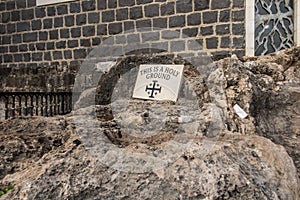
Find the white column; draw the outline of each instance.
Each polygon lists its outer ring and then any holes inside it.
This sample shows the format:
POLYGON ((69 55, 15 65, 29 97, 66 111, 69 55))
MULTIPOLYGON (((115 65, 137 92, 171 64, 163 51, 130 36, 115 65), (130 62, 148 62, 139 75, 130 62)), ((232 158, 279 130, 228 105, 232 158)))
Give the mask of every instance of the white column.
POLYGON ((246 0, 245 11, 245 29, 246 51, 246 56, 254 56, 255 54, 255 0, 246 0))
POLYGON ((300 2, 298 0, 294 0, 294 41, 296 46, 300 46, 300 2))

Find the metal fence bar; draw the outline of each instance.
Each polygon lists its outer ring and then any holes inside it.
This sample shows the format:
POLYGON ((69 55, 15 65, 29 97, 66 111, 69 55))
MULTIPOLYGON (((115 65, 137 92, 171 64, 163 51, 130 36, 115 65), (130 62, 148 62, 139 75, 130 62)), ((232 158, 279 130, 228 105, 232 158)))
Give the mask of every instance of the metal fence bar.
POLYGON ((35 115, 46 116, 63 115, 72 112, 72 92, 0 92, 0 102, 4 103, 2 112, 4 112, 5 120, 11 117, 20 116, 29 116, 27 115, 33 116, 35 115))

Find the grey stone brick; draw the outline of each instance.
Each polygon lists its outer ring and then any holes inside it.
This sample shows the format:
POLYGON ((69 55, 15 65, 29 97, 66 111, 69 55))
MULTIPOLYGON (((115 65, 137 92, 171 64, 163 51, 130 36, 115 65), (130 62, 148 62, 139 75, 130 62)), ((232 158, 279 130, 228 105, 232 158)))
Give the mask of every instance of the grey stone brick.
POLYGON ((80 15, 76 15, 76 25, 83 25, 87 23, 86 14, 78 14, 80 15))
POLYGON ((35 20, 31 22, 32 31, 33 30, 41 30, 42 26, 42 24, 41 20, 35 20))
POLYGON ((105 24, 101 24, 97 26, 97 35, 107 35, 107 25, 105 24))
POLYGON ((150 19, 145 19, 147 20, 140 20, 136 21, 136 28, 148 28, 152 27, 152 24, 150 19))
POLYGON ((138 5, 142 4, 146 4, 151 3, 154 1, 152 0, 136 0, 138 5))
POLYGON ((130 43, 128 44, 133 43, 139 43, 140 41, 140 35, 138 34, 131 34, 127 35, 127 43, 130 43))
POLYGON ((35 7, 36 5, 36 0, 31 0, 27 1, 27 7, 35 7))
POLYGON ((31 43, 30 45, 29 43, 29 50, 32 51, 36 51, 36 47, 35 44, 31 43))
POLYGON ((200 27, 200 34, 204 36, 211 35, 213 35, 214 31, 213 30, 213 26, 208 26, 206 27, 200 27))
MULTIPOLYGON (((2 36, 2 43, 3 45, 7 44, 11 44, 11 36, 7 35, 3 35, 5 36, 2 36)), ((26 36, 26 38, 27 38, 27 37, 26 36)))
POLYGON ((245 0, 233 0, 233 8, 243 8, 245 5, 245 0))
POLYGON ((22 41, 22 39, 21 34, 17 34, 12 36, 12 40, 13 44, 21 43, 22 41))
POLYGON ((16 53, 14 52, 18 52, 18 46, 9 46, 9 52, 16 53))
POLYGON ((45 7, 36 7, 35 10, 35 14, 36 18, 42 18, 46 16, 46 12, 45 7))
POLYGON ((230 37, 229 36, 225 36, 221 38, 221 40, 220 47, 223 48, 230 48, 230 37))
POLYGON ((6 53, 8 52, 8 47, 6 46, 0 46, 0 53, 3 53, 1 54, 6 53))
POLYGON ((116 17, 117 21, 120 21, 128 19, 129 14, 128 9, 129 8, 121 8, 123 9, 118 9, 116 12, 116 17))
POLYGON ((169 18, 169 26, 170 28, 177 27, 181 27, 185 26, 185 16, 183 15, 179 15, 181 16, 174 16, 169 18))
POLYGON ((16 7, 16 2, 14 1, 7 1, 6 4, 6 10, 14 10, 16 7))
POLYGON ((65 25, 65 26, 69 27, 74 26, 75 22, 74 15, 69 15, 71 16, 66 16, 64 17, 65 25))
POLYGON ((44 43, 37 43, 36 46, 37 50, 46 50, 46 44, 44 43))
POLYGON ((230 10, 222 10, 221 12, 220 10, 219 21, 220 22, 230 22, 230 10))
POLYGON ((223 59, 230 56, 232 54, 228 51, 216 51, 218 52, 213 52, 212 55, 212 59, 215 61, 222 59, 223 59))
POLYGON ((78 47, 79 43, 78 45, 78 40, 69 40, 67 46, 68 44, 68 48, 73 48, 78 47))
POLYGON ((17 30, 18 32, 29 31, 30 29, 30 23, 28 22, 18 22, 17 25, 17 30))
POLYGON ((102 10, 106 9, 106 0, 97 0, 97 8, 98 10, 102 10))
POLYGON ((229 34, 230 32, 230 24, 224 24, 220 25, 217 25, 216 28, 216 34, 219 35, 229 34))
POLYGON ((88 22, 89 24, 98 23, 100 22, 100 16, 98 12, 94 12, 92 13, 88 13, 88 22))
POLYGON ((26 0, 17 0, 16 3, 17 9, 27 8, 26 7, 26 0))
POLYGON ((26 44, 21 44, 19 47, 19 51, 22 52, 24 52, 28 51, 28 45, 26 44))
POLYGON ((62 52, 60 51, 54 51, 53 54, 53 58, 54 60, 58 60, 62 59, 62 52))
POLYGON ((171 41, 170 44, 170 48, 171 52, 177 52, 184 51, 185 49, 185 41, 171 41))
POLYGON ((2 23, 6 23, 10 21, 10 12, 4 12, 5 13, 2 13, 1 17, 2 19, 1 18, 2 23))
POLYGON ((87 54, 86 49, 75 49, 74 52, 74 59, 76 59, 85 58, 87 54))
POLYGON ((19 21, 20 19, 20 11, 13 11, 11 14, 11 21, 19 21))
POLYGON ((9 48, 9 52, 13 53, 18 52, 19 49, 18 46, 10 46, 9 48))
POLYGON ((55 28, 59 27, 63 27, 63 17, 56 17, 58 18, 54 18, 54 26, 55 28))
POLYGON ((162 4, 160 8, 161 14, 162 16, 171 15, 175 13, 175 3, 173 2, 167 2, 169 3, 162 4))
POLYGON ((80 13, 81 9, 80 6, 80 2, 72 2, 70 5, 70 12, 73 13, 80 13))
POLYGON ((179 1, 176 1, 176 13, 187 13, 192 11, 193 9, 192 1, 190 0, 181 1, 183 0, 179 1))
POLYGON ((209 49, 217 49, 218 47, 218 38, 216 37, 212 37, 210 38, 206 38, 206 48, 209 49))
POLYGON ((25 9, 27 10, 22 10, 21 12, 21 16, 22 20, 30 20, 34 18, 34 9, 25 9))
POLYGON ((60 35, 59 33, 60 37, 61 38, 69 38, 70 37, 70 33, 69 29, 60 29, 60 35))
POLYGON ((194 3, 194 7, 195 11, 200 11, 204 10, 209 9, 210 0, 195 0, 194 3))
POLYGON ((83 47, 90 47, 91 45, 91 40, 89 39, 81 39, 80 42, 80 46, 83 47))
POLYGON ((152 41, 156 41, 160 39, 160 35, 159 32, 155 31, 157 32, 148 32, 142 33, 142 42, 152 41))
POLYGON ((240 23, 236 24, 232 24, 232 33, 235 35, 244 35, 245 33, 245 24, 243 23, 240 23))
POLYGON ((56 11, 55 7, 51 6, 52 7, 47 7, 47 16, 55 16, 56 15, 56 11))
POLYGON ((108 25, 108 30, 110 35, 118 34, 118 33, 122 32, 122 23, 112 23, 108 25))
POLYGON ((95 36, 95 26, 84 26, 82 32, 84 37, 95 36))
POLYGON ((43 32, 39 32, 39 41, 44 41, 48 40, 48 32, 46 31, 41 31, 43 32))
POLYGON ((200 25, 201 23, 201 17, 200 13, 194 13, 187 16, 187 24, 190 25, 200 25))
POLYGON ((55 40, 59 38, 58 31, 59 30, 52 30, 48 33, 50 34, 50 40, 54 40, 55 38, 55 40))
POLYGON ((113 22, 115 19, 115 11, 113 10, 109 10, 107 11, 103 11, 102 14, 102 22, 113 22))
POLYGON ((198 28, 186 28, 182 30, 183 35, 189 37, 194 37, 198 35, 198 28))
POLYGON ((117 0, 108 0, 108 8, 117 8, 117 0))
POLYGON ((234 37, 233 40, 233 48, 241 49, 245 48, 245 41, 244 37, 234 37))
POLYGON ((32 53, 32 61, 41 61, 42 59, 43 54, 40 52, 36 52, 38 53, 32 53))
POLYGON ((130 8, 130 19, 138 19, 143 17, 142 8, 141 6, 137 6, 139 7, 134 7, 130 8))
POLYGON ((37 37, 38 39, 37 34, 38 36, 37 32, 31 32, 29 33, 24 33, 23 36, 23 42, 30 42, 37 41, 37 37))
POLYGON ((125 21, 124 24, 124 31, 129 31, 134 29, 134 22, 132 21, 125 21))
POLYGON ((99 38, 92 38, 92 45, 95 46, 101 44, 101 39, 99 38))
POLYGON ((90 11, 94 11, 96 8, 96 4, 95 0, 91 1, 90 0, 86 1, 87 0, 81 2, 82 4, 82 10, 83 12, 90 11))
POLYGON ((58 5, 57 8, 57 14, 60 15, 68 14, 68 9, 67 5, 58 5))
POLYGON ((148 5, 144 6, 144 10, 146 18, 147 17, 154 17, 159 16, 159 5, 157 4, 150 4, 152 5, 148 5))
POLYGON ((71 36, 72 38, 76 38, 81 37, 81 28, 79 27, 75 28, 72 28, 71 31, 71 36))
POLYGON ((175 39, 180 37, 180 32, 176 31, 173 31, 165 30, 163 31, 162 32, 162 38, 165 39, 175 39))
POLYGON ((166 28, 168 27, 168 22, 167 24, 168 19, 166 18, 156 18, 154 19, 153 20, 153 27, 166 28))
POLYGON ((10 21, 10 13, 8 12, 3 12, 5 13, 2 13, 1 17, 2 19, 1 18, 2 23, 6 23, 10 21))
POLYGON ((115 43, 118 44, 126 44, 126 39, 125 35, 119 35, 121 36, 116 36, 115 39, 115 43))
MULTIPOLYGON (((31 61, 31 54, 30 53, 26 53, 24 54, 23 55, 24 61, 27 62, 31 61)), ((49 52, 48 51, 48 53, 49 53, 49 52)), ((50 59, 49 58, 49 60, 50 60, 50 59)))
POLYGON ((216 11, 206 11, 208 12, 203 12, 203 17, 202 15, 203 21, 204 24, 216 23, 218 19, 217 20, 218 12, 216 11))
POLYGON ((217 9, 231 8, 230 7, 230 0, 220 0, 222 1, 218 0, 210 0, 212 1, 211 4, 211 8, 212 10, 217 9))
POLYGON ((0 34, 5 34, 6 32, 6 26, 2 24, 0 24, 0 34))
POLYGON ((66 48, 66 41, 60 41, 56 42, 56 49, 61 49, 66 48))
POLYGON ((14 59, 14 62, 22 62, 23 60, 23 55, 21 54, 14 54, 13 58, 14 57, 13 61, 14 59))
POLYGON ((66 50, 62 53, 64 54, 64 59, 72 59, 72 51, 70 50, 66 50))
POLYGON ((5 54, 3 57, 4 62, 7 63, 14 61, 13 60, 13 56, 9 54, 5 54))
POLYGON ((135 0, 119 0, 119 6, 122 7, 127 6, 131 6, 135 5, 135 0))
POLYGON ((232 18, 233 22, 242 21, 244 21, 245 17, 245 11, 243 10, 239 10, 237 11, 233 11, 232 14, 232 18))
POLYGON ((47 18, 49 19, 44 19, 43 22, 43 29, 51 29, 53 26, 53 19, 51 18, 47 18))

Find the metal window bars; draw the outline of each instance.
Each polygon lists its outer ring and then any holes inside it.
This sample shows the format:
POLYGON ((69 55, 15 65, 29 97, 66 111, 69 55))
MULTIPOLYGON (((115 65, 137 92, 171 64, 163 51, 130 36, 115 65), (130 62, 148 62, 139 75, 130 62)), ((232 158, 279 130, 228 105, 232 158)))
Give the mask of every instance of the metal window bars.
POLYGON ((0 111, 3 113, 0 113, 6 120, 11 117, 22 116, 47 116, 62 115, 70 113, 72 110, 72 92, 0 92, 0 111))

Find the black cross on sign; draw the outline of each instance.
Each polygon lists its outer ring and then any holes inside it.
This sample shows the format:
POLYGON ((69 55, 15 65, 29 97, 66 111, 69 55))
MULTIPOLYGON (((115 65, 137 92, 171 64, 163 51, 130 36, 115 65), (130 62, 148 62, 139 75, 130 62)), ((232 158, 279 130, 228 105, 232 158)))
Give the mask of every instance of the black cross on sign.
POLYGON ((161 87, 160 87, 158 83, 157 85, 157 81, 153 81, 153 83, 150 83, 148 87, 147 85, 145 90, 148 94, 150 99, 151 98, 154 98, 154 95, 156 95, 161 92, 161 87))

